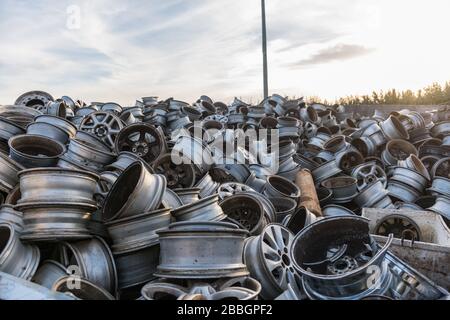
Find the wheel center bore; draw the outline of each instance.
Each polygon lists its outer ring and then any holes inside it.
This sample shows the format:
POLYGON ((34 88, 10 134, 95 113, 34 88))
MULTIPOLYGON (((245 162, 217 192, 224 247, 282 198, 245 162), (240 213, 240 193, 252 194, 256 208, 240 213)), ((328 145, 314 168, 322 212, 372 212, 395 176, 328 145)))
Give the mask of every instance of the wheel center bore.
POLYGON ((132 148, 132 152, 138 154, 139 156, 143 156, 147 154, 149 150, 147 143, 143 142, 135 142, 132 148))
POLYGON ((95 127, 94 131, 97 136, 103 137, 107 135, 109 130, 108 131, 108 127, 102 124, 100 124, 95 127))
POLYGON ((291 262, 290 259, 287 254, 283 254, 281 258, 282 258, 283 263, 287 266, 289 266, 291 262))

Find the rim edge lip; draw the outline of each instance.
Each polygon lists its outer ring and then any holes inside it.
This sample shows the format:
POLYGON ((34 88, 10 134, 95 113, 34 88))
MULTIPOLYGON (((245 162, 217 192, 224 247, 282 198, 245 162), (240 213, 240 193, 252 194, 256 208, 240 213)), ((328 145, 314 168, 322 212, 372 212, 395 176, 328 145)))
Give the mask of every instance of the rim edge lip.
POLYGON ((64 145, 60 142, 49 138, 44 136, 33 134, 34 135, 28 134, 20 134, 22 135, 17 135, 8 140, 8 144, 11 150, 19 156, 27 159, 40 160, 57 159, 66 153, 67 149, 65 145, 64 145), (46 142, 50 141, 55 144, 56 144, 63 149, 56 155, 54 156, 47 156, 47 155, 44 157, 32 155, 27 154, 20 151, 12 146, 12 142, 13 142, 18 139, 25 137, 26 136, 31 137, 29 136, 41 138, 43 140, 47 140, 46 142))
POLYGON ((91 171, 84 170, 78 169, 72 169, 56 167, 39 167, 35 168, 29 168, 19 171, 17 174, 20 180, 20 177, 26 174, 38 172, 39 173, 45 174, 45 171, 51 172, 55 172, 62 171, 69 173, 83 174, 84 175, 89 176, 94 179, 93 180, 97 181, 101 178, 100 177, 99 175, 91 171))
MULTIPOLYGON (((342 275, 323 275, 309 272, 298 265, 297 261, 294 258, 293 254, 295 250, 295 246, 300 236, 309 231, 317 224, 323 223, 325 221, 345 219, 357 219, 369 223, 369 219, 363 217, 352 215, 353 216, 348 216, 328 217, 317 221, 311 224, 300 231, 294 238, 292 242, 292 248, 290 257, 297 272, 303 276, 307 276, 316 280, 336 280, 341 279, 345 277, 351 276, 360 272, 370 264, 367 262, 362 266, 349 272, 342 275)), ((377 260, 382 255, 386 253, 389 247, 393 240, 393 237, 389 237, 388 240, 382 248, 378 247, 378 252, 373 256, 369 262, 377 260)))

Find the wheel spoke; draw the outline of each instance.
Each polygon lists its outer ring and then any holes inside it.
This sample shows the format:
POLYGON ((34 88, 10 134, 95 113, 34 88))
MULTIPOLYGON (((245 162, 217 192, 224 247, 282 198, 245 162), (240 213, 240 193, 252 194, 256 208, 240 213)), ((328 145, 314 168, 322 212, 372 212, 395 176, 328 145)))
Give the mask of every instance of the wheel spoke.
POLYGON ((106 139, 108 143, 110 146, 114 146, 114 142, 111 136, 109 135, 105 137, 107 138, 106 139))

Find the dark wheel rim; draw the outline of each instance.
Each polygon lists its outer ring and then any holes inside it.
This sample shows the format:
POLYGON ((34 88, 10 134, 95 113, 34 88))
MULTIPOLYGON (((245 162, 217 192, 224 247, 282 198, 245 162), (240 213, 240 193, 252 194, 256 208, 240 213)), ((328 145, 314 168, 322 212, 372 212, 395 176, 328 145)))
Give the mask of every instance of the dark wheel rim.
POLYGON ((150 125, 144 124, 133 124, 124 128, 119 134, 116 141, 116 151, 118 152, 127 151, 135 154, 149 163, 155 161, 166 148, 165 141, 156 128, 150 125))

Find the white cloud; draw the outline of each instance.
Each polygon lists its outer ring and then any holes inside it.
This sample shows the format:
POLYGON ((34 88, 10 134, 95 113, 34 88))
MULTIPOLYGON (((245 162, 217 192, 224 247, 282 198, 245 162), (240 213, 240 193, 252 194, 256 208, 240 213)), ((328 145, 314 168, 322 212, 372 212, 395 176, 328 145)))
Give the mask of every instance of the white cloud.
MULTIPOLYGON (((87 100, 114 101, 127 105, 142 96, 159 95, 162 99, 171 96, 193 102, 200 94, 207 94, 218 100, 230 101, 234 95, 256 99, 261 97, 260 0, 208 0, 122 1, 117 0, 75 1, 21 1, 3 0, 0 7, 0 103, 11 104, 22 92, 30 90, 45 90, 56 96, 66 94, 87 100), (81 30, 68 30, 66 7, 75 4, 81 7, 81 30)), ((267 0, 267 18, 269 42, 269 74, 271 91, 287 95, 319 95, 330 98, 392 87, 415 89, 435 81, 450 80, 449 45, 445 35, 450 26, 450 21, 444 16, 450 8, 448 1, 430 0, 426 2, 418 0, 376 1, 339 0, 335 1, 315 0, 267 0)))

